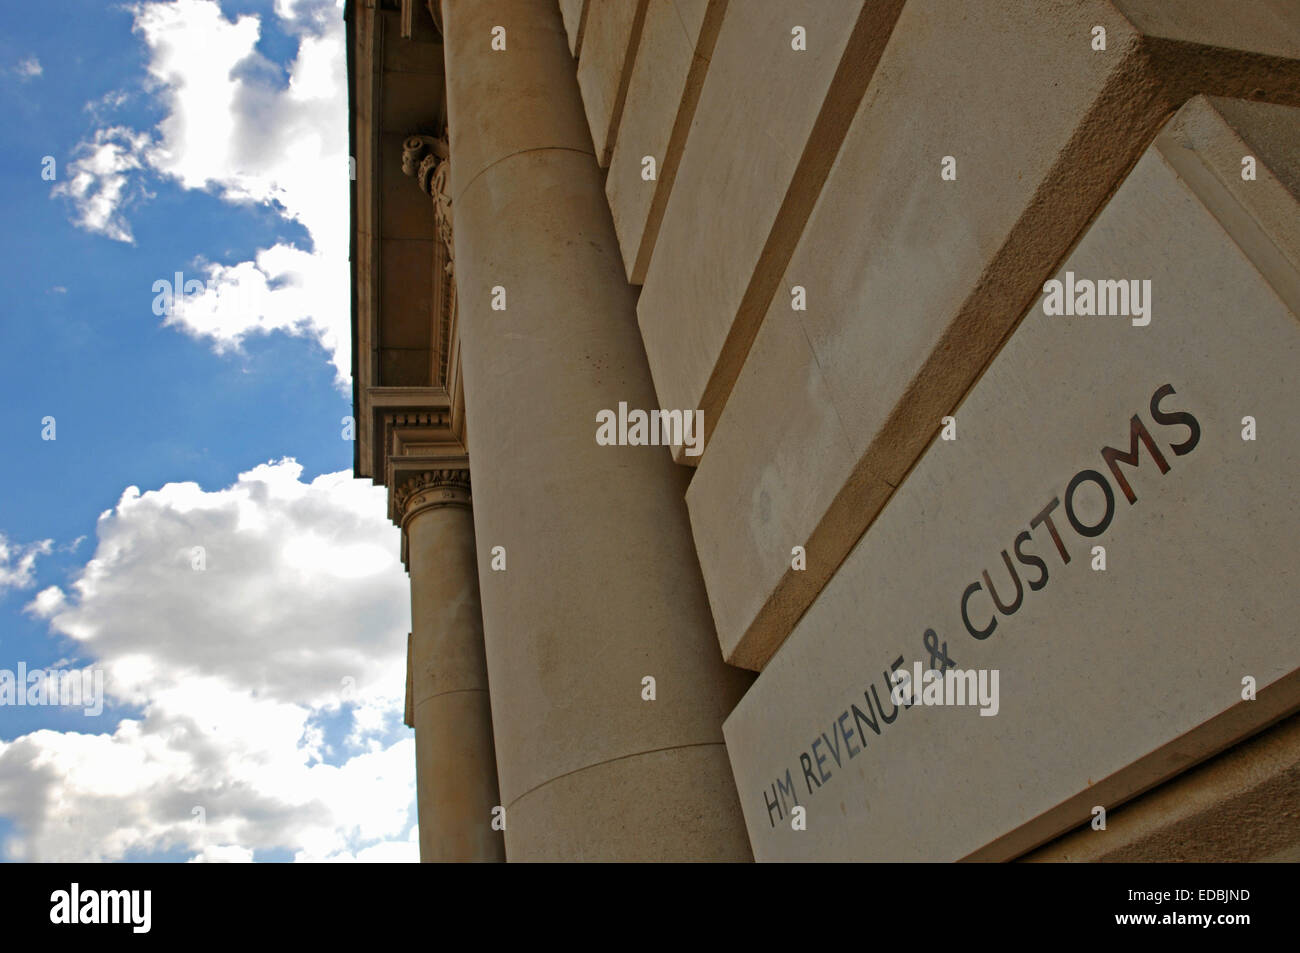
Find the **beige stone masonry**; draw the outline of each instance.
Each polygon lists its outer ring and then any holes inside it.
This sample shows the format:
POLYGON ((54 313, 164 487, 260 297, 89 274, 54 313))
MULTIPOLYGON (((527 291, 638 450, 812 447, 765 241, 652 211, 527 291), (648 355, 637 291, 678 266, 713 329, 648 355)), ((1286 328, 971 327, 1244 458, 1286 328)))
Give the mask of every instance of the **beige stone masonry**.
MULTIPOLYGON (((637 310, 661 407, 703 409, 706 435, 713 430, 777 284, 888 39, 903 1, 823 3, 818 0, 756 0, 728 5, 653 248, 638 248, 637 261, 650 257, 637 310), (792 50, 793 27, 804 28, 808 50, 792 50)), ((699 461, 677 450, 677 461, 693 465, 699 461)))
POLYGON ((1300 379, 1300 297, 1298 285, 1300 190, 1292 158, 1300 138, 1300 108, 1196 97, 1167 124, 1051 278, 1150 282, 1145 315, 1071 316, 1046 313, 1041 292, 998 355, 954 411, 955 440, 934 440, 725 724, 726 737, 756 856, 761 859, 992 860, 1012 858, 1092 821, 1096 807, 1134 817, 1132 829, 1080 831, 1053 856, 1135 856, 1179 850, 1173 834, 1201 830, 1188 852, 1204 858, 1231 830, 1259 829, 1262 840, 1242 841, 1239 852, 1259 856, 1263 842, 1294 851, 1296 836, 1268 837, 1295 812, 1256 825, 1267 792, 1294 791, 1294 730, 1212 786, 1227 792, 1223 818, 1205 827, 1205 797, 1180 814, 1158 793, 1147 807, 1124 803, 1300 708, 1300 644, 1297 638, 1300 493, 1300 379), (999 673, 996 714, 981 715, 975 706, 898 706, 889 694, 889 671, 935 664, 934 645, 960 669, 999 673), (789 826, 794 796, 807 812, 807 830, 789 826), (1255 180, 1242 180, 1242 157, 1260 158, 1255 180), (1262 161, 1271 152, 1288 158, 1277 174, 1262 161), (792 771, 792 793, 772 787, 792 771))
MULTIPOLYGON (((751 857, 722 739, 721 723, 749 683, 749 674, 725 666, 718 655, 682 495, 687 474, 660 448, 596 444, 596 413, 625 401, 635 407, 653 407, 654 392, 635 320, 635 291, 626 281, 558 7, 533 0, 444 0, 461 358, 475 477, 474 517, 494 731, 509 858, 513 860, 747 859, 751 857), (507 28, 508 51, 491 51, 488 31, 497 23, 507 28), (656 680, 656 699, 643 698, 647 676, 656 680), (503 309, 493 308, 494 288, 505 294, 503 309)), ((589 22, 584 55, 597 33, 589 22)))
POLYGON ((575 58, 580 54, 586 14, 589 6, 587 0, 559 0, 561 12, 566 33, 568 37, 570 51, 575 58))
POLYGON ((601 167, 608 166, 618 134, 630 77, 649 0, 587 0, 581 47, 578 51, 577 77, 597 159, 601 167))
POLYGON ((493 810, 500 805, 485 660, 468 470, 460 469, 433 470, 408 479, 393 494, 406 543, 410 576, 412 629, 408 659, 411 720, 415 731, 421 860, 428 862, 502 861, 506 857, 503 833, 493 829, 493 810))
MULTIPOLYGON (((1150 142, 1161 122, 1197 89, 1300 103, 1300 28, 1288 4, 1256 0, 1251 16, 1207 34, 1240 45, 1257 39, 1261 53, 1145 35, 1110 2, 961 4, 910 0, 905 7, 714 431, 687 497, 723 655, 734 664, 761 670, 1017 322, 1083 228, 1150 142), (792 311, 790 288, 807 288, 807 311, 792 311), (1090 31, 1099 24, 1107 30, 1107 50, 1093 50, 1090 31), (807 548, 807 570, 791 569, 791 548, 807 548), (945 155, 956 160, 956 181, 939 177, 945 155)), ((665 365, 696 367, 716 351, 689 334, 680 334, 665 365)), ((662 396, 653 331, 646 334, 662 396)), ((649 283, 640 300, 644 327, 649 283)))
POLYGON ((356 474, 386 484, 385 418, 399 410, 418 411, 436 404, 451 405, 451 424, 457 440, 461 439, 455 359, 442 344, 455 338, 449 327, 445 286, 438 262, 444 246, 439 240, 433 209, 402 171, 404 141, 413 134, 438 134, 444 121, 441 112, 443 77, 442 43, 422 1, 405 0, 399 9, 382 9, 373 5, 351 7, 352 146, 356 167, 353 199, 354 247, 352 251, 354 415, 357 423, 354 463, 356 474))
POLYGON ((1091 823, 1020 858, 1028 862, 1176 862, 1181 863, 1300 862, 1300 716, 1295 715, 1110 813, 1105 833, 1092 830, 1091 823))
POLYGON ((628 278, 634 284, 642 284, 693 118, 728 0, 649 0, 636 60, 632 70, 621 123, 622 132, 611 159, 606 189, 628 278))

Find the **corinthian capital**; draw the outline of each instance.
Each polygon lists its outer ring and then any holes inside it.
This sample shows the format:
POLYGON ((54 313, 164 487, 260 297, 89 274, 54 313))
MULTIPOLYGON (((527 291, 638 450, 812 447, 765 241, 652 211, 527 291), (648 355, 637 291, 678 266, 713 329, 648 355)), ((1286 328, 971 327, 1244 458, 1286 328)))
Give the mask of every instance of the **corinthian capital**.
POLYGON ((470 475, 468 469, 437 469, 410 476, 397 487, 393 494, 394 509, 398 522, 404 529, 410 519, 423 510, 443 506, 471 506, 470 475))

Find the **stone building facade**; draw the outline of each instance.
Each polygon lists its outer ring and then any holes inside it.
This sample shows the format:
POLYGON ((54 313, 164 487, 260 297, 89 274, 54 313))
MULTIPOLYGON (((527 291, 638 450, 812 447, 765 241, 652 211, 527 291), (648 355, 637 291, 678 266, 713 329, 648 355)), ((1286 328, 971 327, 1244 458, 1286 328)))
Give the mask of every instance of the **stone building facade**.
POLYGON ((1300 536, 1300 383, 1300 7, 1288 0, 353 0, 347 4, 352 155, 355 474, 385 485, 412 585, 407 720, 415 728, 421 849, 424 860, 1255 860, 1300 858, 1300 536))

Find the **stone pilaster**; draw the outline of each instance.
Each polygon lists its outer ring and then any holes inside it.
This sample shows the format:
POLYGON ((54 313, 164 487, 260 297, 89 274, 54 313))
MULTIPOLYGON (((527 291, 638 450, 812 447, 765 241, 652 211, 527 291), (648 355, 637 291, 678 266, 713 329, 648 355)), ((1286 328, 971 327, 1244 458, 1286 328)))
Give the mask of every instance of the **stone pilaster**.
POLYGON ((394 507, 404 535, 410 576, 412 631, 409 660, 412 716, 415 728, 420 849, 422 861, 500 861, 505 859, 503 835, 492 828, 493 810, 499 803, 491 717, 483 643, 469 474, 465 469, 439 469, 408 477, 394 492, 394 507))

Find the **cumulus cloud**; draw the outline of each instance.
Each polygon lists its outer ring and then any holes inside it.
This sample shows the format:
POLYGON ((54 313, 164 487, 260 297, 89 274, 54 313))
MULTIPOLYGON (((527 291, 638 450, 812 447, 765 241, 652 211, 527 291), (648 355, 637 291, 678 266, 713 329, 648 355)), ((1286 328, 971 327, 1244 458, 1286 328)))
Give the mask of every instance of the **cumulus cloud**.
POLYGON ((203 291, 176 298, 165 314, 164 323, 208 340, 218 353, 237 350, 249 333, 277 331, 314 334, 332 356, 339 382, 346 382, 350 367, 345 362, 350 360, 350 327, 334 323, 323 325, 312 317, 328 306, 320 301, 322 288, 334 288, 335 301, 348 301, 347 274, 325 255, 304 251, 290 245, 279 244, 258 252, 253 260, 229 266, 214 263, 202 266, 207 278, 203 291))
POLYGON ((101 724, 85 731, 38 730, 0 744, 0 813, 15 822, 17 833, 7 848, 11 860, 110 860, 178 850, 201 862, 251 861, 256 850, 286 852, 299 860, 417 859, 413 840, 414 758, 410 731, 401 726, 409 613, 406 581, 397 556, 396 530, 383 518, 382 490, 353 480, 346 471, 304 482, 300 465, 288 460, 254 467, 225 489, 205 491, 194 483, 175 483, 147 493, 130 486, 98 522, 96 550, 68 588, 44 588, 26 607, 102 672, 109 703, 101 724))
POLYGON ((48 539, 28 544, 19 544, 11 542, 4 534, 0 532, 0 595, 4 594, 6 590, 27 588, 34 584, 34 570, 37 557, 51 553, 53 541, 48 539))
POLYGON ((115 127, 100 130, 79 148, 74 172, 87 176, 85 184, 60 191, 72 199, 80 226, 122 241, 132 240, 122 212, 133 197, 119 177, 136 170, 172 180, 184 188, 207 190, 228 202, 267 205, 308 233, 309 247, 281 241, 241 263, 202 263, 208 288, 168 315, 169 324, 212 342, 220 350, 235 348, 250 334, 275 330, 315 336, 331 356, 339 385, 345 387, 350 369, 348 270, 347 108, 344 27, 337 4, 331 0, 277 0, 271 14, 277 27, 298 42, 296 57, 283 68, 257 51, 263 19, 250 13, 229 19, 215 0, 137 3, 133 8, 134 28, 148 52, 146 87, 167 113, 152 131, 132 140, 126 155, 104 153, 102 138, 115 127))

